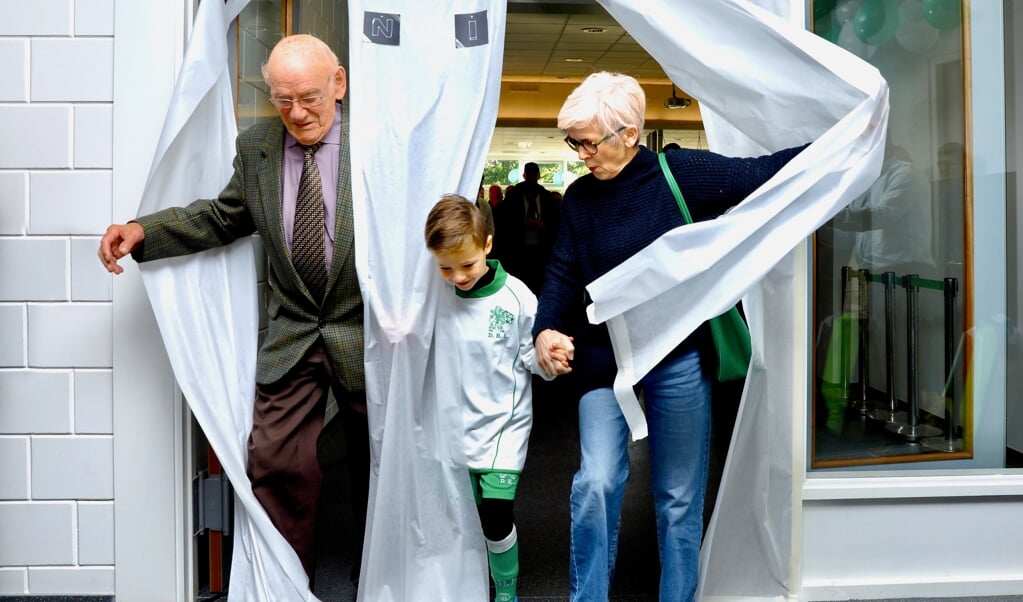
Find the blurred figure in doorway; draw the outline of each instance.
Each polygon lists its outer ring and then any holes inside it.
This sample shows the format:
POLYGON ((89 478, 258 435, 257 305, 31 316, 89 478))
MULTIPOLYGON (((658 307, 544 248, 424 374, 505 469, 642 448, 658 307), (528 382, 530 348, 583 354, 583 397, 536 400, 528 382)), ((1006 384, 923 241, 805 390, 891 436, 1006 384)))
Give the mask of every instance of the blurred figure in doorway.
POLYGON ((504 194, 502 188, 498 185, 495 184, 490 186, 488 191, 489 197, 489 202, 492 208, 495 208, 502 203, 504 198, 504 194))
POLYGON ((525 163, 523 171, 523 181, 512 188, 503 201, 494 211, 495 237, 492 257, 501 261, 509 273, 523 280, 534 294, 539 294, 543 284, 546 267, 551 255, 558 226, 560 207, 552 200, 550 192, 539 183, 540 177, 539 166, 533 162, 525 163))

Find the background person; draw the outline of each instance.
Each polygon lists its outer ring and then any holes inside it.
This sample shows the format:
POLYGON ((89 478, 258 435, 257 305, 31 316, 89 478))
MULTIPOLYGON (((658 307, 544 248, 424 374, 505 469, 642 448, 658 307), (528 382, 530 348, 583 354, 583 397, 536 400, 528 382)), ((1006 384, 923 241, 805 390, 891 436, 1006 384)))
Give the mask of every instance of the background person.
POLYGON ((280 118, 255 125, 238 136, 233 176, 217 199, 198 200, 185 207, 174 207, 109 227, 100 242, 99 257, 110 273, 121 274, 120 258, 130 253, 139 262, 195 253, 259 232, 268 257, 268 329, 258 354, 252 430, 248 442, 247 472, 255 495, 299 557, 312 582, 316 561, 316 523, 323 475, 317 457, 317 443, 321 433, 329 390, 335 394, 347 444, 358 559, 364 530, 369 478, 369 447, 363 364, 363 304, 356 276, 352 216, 348 114, 341 103, 347 88, 345 70, 325 43, 307 34, 284 37, 273 49, 262 71, 280 118))
POLYGON ((495 230, 493 214, 493 210, 486 196, 483 185, 481 185, 478 190, 478 194, 475 204, 480 210, 484 217, 488 234, 492 236, 495 230))
POLYGON ((932 234, 933 210, 930 188, 922 172, 914 166, 906 149, 887 143, 880 176, 862 196, 854 200, 834 218, 836 247, 840 238, 845 242, 849 259, 846 264, 856 268, 868 269, 877 274, 893 270, 900 276, 908 273, 930 278, 936 278, 932 234))
POLYGON ((489 186, 488 190, 489 202, 492 208, 495 208, 503 202, 504 193, 501 187, 497 183, 489 186))
MULTIPOLYGON (((660 168, 657 154, 641 146, 646 96, 634 77, 602 71, 591 75, 568 96, 558 116, 558 127, 591 173, 574 181, 566 190, 558 233, 533 328, 539 365, 551 375, 570 371, 555 351, 574 349, 571 365, 582 395, 579 404, 581 465, 573 480, 571 496, 570 600, 607 600, 616 559, 618 530, 625 487, 629 474, 629 430, 612 390, 617 368, 606 325, 589 325, 585 315, 585 286, 684 221, 660 168)), ((639 383, 644 395, 649 432, 650 468, 661 561, 660 600, 692 600, 697 582, 710 433, 710 375, 714 369, 707 326, 703 325, 647 374, 639 383)), ((732 158, 705 151, 681 149, 666 154, 694 220, 710 220, 744 199, 800 151, 794 148, 758 158, 732 158)))
POLYGON ((537 367, 532 337, 532 327, 537 299, 521 281, 505 272, 499 261, 486 259, 494 237, 487 232, 482 213, 460 195, 445 195, 429 212, 425 228, 426 247, 433 255, 442 278, 454 286, 445 288, 438 306, 435 327, 437 346, 446 351, 437 355, 440 382, 460 382, 465 438, 465 454, 488 553, 491 574, 495 587, 495 602, 512 602, 516 597, 519 568, 517 532, 514 525, 513 502, 525 460, 532 419, 531 372, 549 378, 537 367))
POLYGON ((523 169, 523 181, 511 188, 504 200, 494 211, 495 237, 494 257, 500 260, 509 272, 523 280, 534 294, 538 294, 542 287, 546 266, 552 252, 558 226, 560 208, 551 198, 550 192, 540 184, 540 168, 535 162, 527 162, 523 169))

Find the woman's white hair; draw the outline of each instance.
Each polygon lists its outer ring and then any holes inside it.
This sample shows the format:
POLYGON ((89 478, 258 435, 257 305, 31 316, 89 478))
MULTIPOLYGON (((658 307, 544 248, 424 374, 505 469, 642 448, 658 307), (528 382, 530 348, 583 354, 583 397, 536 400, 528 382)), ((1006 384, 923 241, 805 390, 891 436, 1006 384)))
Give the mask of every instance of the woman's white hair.
MULTIPOLYGON (((624 74, 603 71, 591 74, 569 94, 559 113, 557 127, 564 132, 571 129, 584 129, 594 125, 606 133, 612 133, 623 127, 635 127, 637 131, 637 139, 641 139, 643 128, 646 102, 645 93, 635 78, 624 74)), ((618 146, 620 137, 614 136, 608 143, 618 146)))

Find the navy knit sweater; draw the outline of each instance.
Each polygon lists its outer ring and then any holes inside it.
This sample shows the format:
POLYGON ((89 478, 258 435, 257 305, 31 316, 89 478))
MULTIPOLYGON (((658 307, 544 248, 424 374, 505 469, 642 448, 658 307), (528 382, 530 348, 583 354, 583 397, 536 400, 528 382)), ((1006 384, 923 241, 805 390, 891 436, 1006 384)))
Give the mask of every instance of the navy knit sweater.
MULTIPOLYGON (((574 337, 576 348, 572 371, 582 392, 612 385, 617 370, 606 325, 589 325, 584 308, 589 303, 584 287, 648 245, 665 233, 683 224, 683 218, 662 173, 656 153, 641 146, 637 155, 612 180, 599 180, 589 173, 571 184, 564 196, 561 219, 554 250, 540 298, 533 331, 533 336, 546 329, 554 329, 574 337)), ((743 200, 805 147, 798 147, 755 158, 733 158, 706 151, 683 149, 666 152, 668 161, 694 221, 702 221, 716 217, 743 200)), ((707 349, 708 337, 704 326, 675 349, 675 354, 692 348, 707 349)))

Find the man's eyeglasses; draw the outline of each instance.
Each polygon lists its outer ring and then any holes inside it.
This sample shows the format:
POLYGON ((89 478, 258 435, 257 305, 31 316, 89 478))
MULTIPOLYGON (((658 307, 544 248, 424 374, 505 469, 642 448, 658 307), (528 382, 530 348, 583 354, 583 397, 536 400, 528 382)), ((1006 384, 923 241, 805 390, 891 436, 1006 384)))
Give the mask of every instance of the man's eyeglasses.
MULTIPOLYGON (((287 110, 292 108, 295 103, 305 109, 313 109, 320 106, 326 94, 324 91, 319 94, 306 96, 295 99, 270 95, 270 101, 278 110, 287 110)), ((333 76, 328 76, 325 85, 329 84, 330 78, 333 76)))
POLYGON ((574 151, 578 151, 580 148, 584 150, 589 154, 596 154, 598 150, 598 146, 624 130, 627 126, 623 126, 608 134, 596 142, 592 142, 584 140, 578 140, 568 136, 564 138, 565 143, 574 151))

